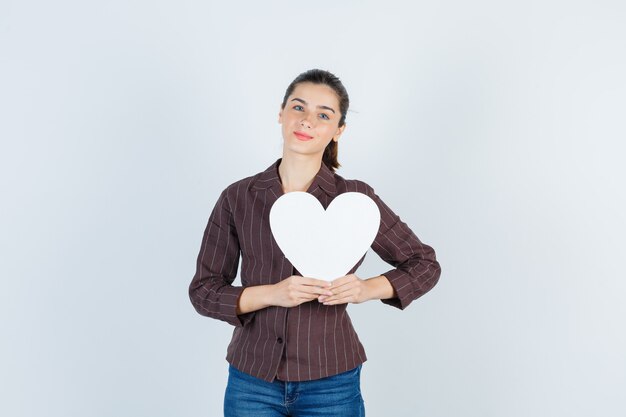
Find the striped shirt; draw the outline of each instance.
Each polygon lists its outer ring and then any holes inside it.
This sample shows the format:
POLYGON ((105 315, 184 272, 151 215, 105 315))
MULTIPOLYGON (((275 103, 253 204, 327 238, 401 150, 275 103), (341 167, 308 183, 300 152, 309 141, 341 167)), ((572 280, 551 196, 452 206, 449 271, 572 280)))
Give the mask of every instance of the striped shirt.
MULTIPOLYGON (((316 299, 291 308, 275 306, 237 315, 236 310, 239 297, 246 286, 274 284, 292 275, 301 275, 286 258, 275 242, 269 226, 269 213, 273 203, 284 193, 278 171, 280 158, 264 171, 234 182, 222 191, 208 219, 197 259, 196 270, 189 287, 190 301, 199 314, 224 321, 234 326, 232 337, 227 349, 226 360, 237 369, 269 382, 276 378, 285 381, 306 381, 331 376, 354 368, 368 359, 346 310, 347 304, 325 306, 316 299), (237 274, 241 256, 241 286, 232 286, 237 274)), ((317 198, 325 209, 336 196, 345 192, 361 192, 372 198, 377 204, 381 214, 380 226, 371 248, 386 262, 394 268, 382 274, 389 280, 397 296, 380 302, 404 310, 411 302, 427 292, 437 283, 441 270, 433 248, 421 242, 408 226, 376 195, 372 187, 360 180, 345 179, 321 163, 321 167, 307 191, 317 198)), ((348 274, 355 272, 364 259, 364 255, 348 274)))

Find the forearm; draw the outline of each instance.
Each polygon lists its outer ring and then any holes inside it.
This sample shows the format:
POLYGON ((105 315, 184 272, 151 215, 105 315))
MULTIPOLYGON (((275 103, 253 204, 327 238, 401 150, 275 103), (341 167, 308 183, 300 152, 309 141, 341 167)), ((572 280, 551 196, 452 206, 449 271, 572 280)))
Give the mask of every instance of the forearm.
POLYGON ((257 286, 245 287, 239 298, 237 309, 237 315, 242 314, 262 309, 271 306, 271 296, 273 288, 273 285, 259 285, 257 286))
POLYGON ((397 295, 393 287, 387 278, 383 275, 379 275, 379 276, 367 279, 365 283, 367 287, 368 298, 369 300, 380 299, 388 299, 396 297, 397 295))

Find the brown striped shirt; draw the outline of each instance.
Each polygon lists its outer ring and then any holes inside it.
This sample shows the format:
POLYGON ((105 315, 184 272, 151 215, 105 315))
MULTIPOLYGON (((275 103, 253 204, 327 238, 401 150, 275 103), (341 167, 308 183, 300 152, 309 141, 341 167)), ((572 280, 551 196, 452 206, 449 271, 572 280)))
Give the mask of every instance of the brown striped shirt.
MULTIPOLYGON (((197 259, 196 270, 189 287, 189 295, 192 303, 199 314, 224 321, 234 326, 232 338, 227 350, 226 360, 239 370, 270 382, 276 378, 286 381, 302 381, 322 378, 351 370, 368 359, 346 310, 347 304, 325 306, 316 299, 291 308, 274 306, 238 315, 236 311, 238 299, 244 287, 277 283, 292 275, 301 275, 286 258, 275 242, 269 226, 269 212, 272 205, 283 193, 278 170, 281 157, 264 171, 232 183, 220 194, 206 226, 197 259), (233 286, 241 257, 241 286, 233 286)), ((346 179, 332 171, 323 163, 307 191, 317 198, 325 209, 336 196, 345 192, 361 192, 372 198, 379 207, 381 218, 379 230, 371 247, 382 259, 395 268, 381 274, 388 278, 398 297, 380 300, 384 303, 403 310, 413 301, 431 289, 439 279, 441 269, 432 247, 422 243, 406 224, 376 195, 372 187, 360 180, 346 179)), ((349 273, 354 273, 363 261, 365 254, 349 273)))

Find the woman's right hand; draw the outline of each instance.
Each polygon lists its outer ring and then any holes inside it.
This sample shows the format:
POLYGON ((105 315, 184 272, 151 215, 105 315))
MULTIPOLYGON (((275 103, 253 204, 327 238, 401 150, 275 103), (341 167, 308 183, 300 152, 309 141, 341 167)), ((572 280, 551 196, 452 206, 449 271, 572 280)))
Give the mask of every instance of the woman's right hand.
POLYGON ((312 300, 316 299, 321 295, 334 295, 328 288, 332 285, 328 281, 296 275, 293 275, 273 285, 272 294, 272 305, 287 307, 293 307, 312 300))

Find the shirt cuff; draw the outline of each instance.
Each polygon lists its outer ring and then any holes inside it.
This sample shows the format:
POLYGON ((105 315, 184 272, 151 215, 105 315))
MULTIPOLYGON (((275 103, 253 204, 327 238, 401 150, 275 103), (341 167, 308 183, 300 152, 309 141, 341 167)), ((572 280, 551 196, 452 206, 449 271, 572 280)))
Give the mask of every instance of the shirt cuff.
POLYGON ((251 321, 254 317, 256 312, 254 311, 249 312, 237 315, 236 312, 239 299, 245 287, 241 286, 231 286, 222 288, 222 294, 220 298, 220 311, 226 322, 227 322, 236 327, 243 327, 251 321))
POLYGON ((382 274, 387 278, 394 289, 396 293, 396 297, 379 300, 383 303, 397 308, 403 311, 413 300, 413 289, 411 277, 408 273, 396 268, 388 271, 382 274))

